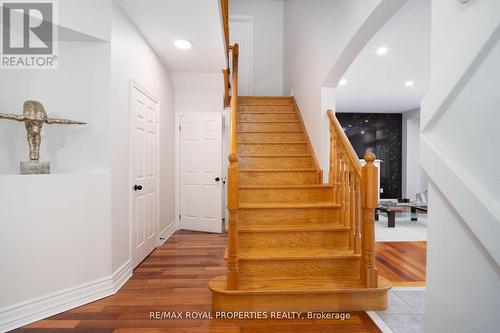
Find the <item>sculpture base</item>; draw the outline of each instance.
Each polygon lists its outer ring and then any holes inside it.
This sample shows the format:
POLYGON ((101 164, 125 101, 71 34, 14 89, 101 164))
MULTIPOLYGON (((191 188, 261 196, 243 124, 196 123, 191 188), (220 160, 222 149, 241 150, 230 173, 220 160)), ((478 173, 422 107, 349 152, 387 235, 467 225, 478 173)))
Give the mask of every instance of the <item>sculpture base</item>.
POLYGON ((21 175, 40 174, 50 174, 50 162, 43 162, 35 161, 31 160, 33 161, 24 162, 20 162, 20 167, 21 175))

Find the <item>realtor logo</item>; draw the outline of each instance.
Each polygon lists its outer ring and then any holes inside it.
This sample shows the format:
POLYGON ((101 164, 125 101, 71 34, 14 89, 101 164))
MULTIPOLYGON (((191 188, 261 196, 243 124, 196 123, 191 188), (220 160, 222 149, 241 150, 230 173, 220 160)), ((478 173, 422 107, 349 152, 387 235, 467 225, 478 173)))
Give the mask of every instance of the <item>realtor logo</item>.
POLYGON ((1 45, 1 59, 0 68, 5 69, 52 69, 57 68, 57 57, 55 44, 57 27, 55 24, 54 5, 53 1, 29 2, 16 2, 12 0, 0 2, 1 10, 2 30, 1 34, 2 38, 1 45))

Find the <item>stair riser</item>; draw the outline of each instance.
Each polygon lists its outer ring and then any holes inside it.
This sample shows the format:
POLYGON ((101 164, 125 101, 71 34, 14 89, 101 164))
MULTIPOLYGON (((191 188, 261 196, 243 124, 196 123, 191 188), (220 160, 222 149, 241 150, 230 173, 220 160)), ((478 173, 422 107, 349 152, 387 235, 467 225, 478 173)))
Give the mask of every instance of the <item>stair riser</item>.
POLYGON ((239 97, 238 100, 238 105, 245 106, 252 106, 256 105, 263 106, 273 106, 280 105, 293 106, 291 98, 287 98, 277 99, 273 98, 271 99, 255 98, 239 97))
POLYGON ((239 113, 238 116, 238 120, 241 121, 297 121, 298 119, 297 114, 293 113, 239 113))
POLYGON ((338 225, 339 219, 339 209, 323 208, 301 208, 295 209, 283 208, 281 209, 240 209, 238 212, 238 217, 239 225, 243 227, 255 227, 264 225, 268 226, 270 225, 278 227, 283 224, 290 225, 304 226, 310 223, 330 225, 338 225))
POLYGON ((305 140, 303 133, 268 133, 262 132, 264 133, 238 133, 238 140, 240 143, 249 142, 253 143, 264 142, 300 142, 305 140))
POLYGON ((302 131, 300 123, 288 123, 284 122, 280 123, 268 123, 264 122, 258 123, 242 123, 238 122, 237 127, 239 131, 245 131, 268 132, 289 132, 302 131))
POLYGON ((306 168, 313 168, 311 157, 250 157, 241 156, 238 162, 240 168, 245 169, 283 169, 306 168))
POLYGON ((256 154, 275 155, 298 154, 304 154, 308 153, 307 146, 306 144, 244 144, 240 143, 238 146, 238 152, 242 154, 256 154))
POLYGON ((252 171, 240 171, 240 185, 274 185, 278 184, 289 185, 293 184, 297 185, 314 184, 316 183, 316 172, 312 171, 288 171, 284 172, 274 171, 270 172, 252 171))
POLYGON ((349 246, 349 231, 331 231, 309 232, 299 231, 297 232, 240 232, 238 237, 238 243, 240 248, 294 248, 299 247, 303 248, 314 247, 318 248, 323 247, 329 247, 339 249, 347 249, 349 246))
POLYGON ((366 291, 360 290, 353 292, 333 292, 294 294, 267 294, 245 295, 231 295, 214 292, 213 297, 212 310, 217 312, 246 311, 291 311, 312 312, 322 312, 320 311, 333 312, 366 311, 384 311, 387 307, 387 290, 366 291))
POLYGON ((240 277, 244 278, 249 277, 295 278, 308 277, 329 277, 334 281, 350 281, 359 279, 360 275, 360 258, 352 259, 327 259, 323 260, 317 259, 308 259, 292 260, 288 259, 272 260, 239 260, 239 269, 240 277))
POLYGON ((240 202, 243 203, 310 203, 332 201, 333 199, 333 189, 329 188, 302 188, 274 189, 240 189, 240 202))

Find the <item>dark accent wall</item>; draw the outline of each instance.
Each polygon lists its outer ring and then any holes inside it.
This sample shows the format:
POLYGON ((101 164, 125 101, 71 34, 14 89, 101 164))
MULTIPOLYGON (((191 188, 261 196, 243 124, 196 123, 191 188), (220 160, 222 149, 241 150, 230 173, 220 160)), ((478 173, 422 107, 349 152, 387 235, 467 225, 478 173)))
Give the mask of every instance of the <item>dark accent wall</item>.
POLYGON ((380 167, 380 184, 382 191, 380 198, 401 198, 402 186, 402 114, 362 113, 336 113, 336 116, 355 150, 359 158, 363 158, 365 152, 370 151, 374 153, 378 159, 382 161, 380 167))

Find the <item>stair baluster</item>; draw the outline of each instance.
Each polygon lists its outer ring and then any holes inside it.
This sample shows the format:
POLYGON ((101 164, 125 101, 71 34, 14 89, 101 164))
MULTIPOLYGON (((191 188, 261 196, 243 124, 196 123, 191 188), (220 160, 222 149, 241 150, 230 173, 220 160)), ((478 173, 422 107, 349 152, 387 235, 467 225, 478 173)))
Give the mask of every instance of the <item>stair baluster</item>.
MULTIPOLYGON (((350 192, 351 190, 349 181, 350 181, 349 175, 350 163, 348 158, 345 158, 344 165, 344 178, 345 188, 344 199, 345 205, 344 212, 345 216, 344 219, 346 228, 350 226, 350 211, 351 207, 350 196, 350 192)), ((347 157, 347 154, 344 155, 347 157)))
POLYGON ((361 201, 360 182, 360 178, 357 173, 356 175, 355 173, 355 206, 354 204, 355 210, 355 246, 354 250, 356 254, 360 254, 361 252, 361 243, 362 239, 361 228, 361 201))
POLYGON ((350 165, 349 168, 349 176, 350 196, 350 200, 349 198, 350 206, 350 226, 349 224, 350 230, 350 249, 355 249, 356 235, 355 225, 356 213, 356 209, 355 178, 354 169, 352 165, 350 165))
MULTIPOLYGON (((336 155, 336 146, 334 133, 333 128, 330 124, 330 148, 329 169, 329 184, 334 186, 335 182, 335 169, 336 163, 335 165, 336 159, 334 158, 336 155)), ((333 197, 335 203, 336 201, 336 192, 335 185, 333 188, 333 197)))

